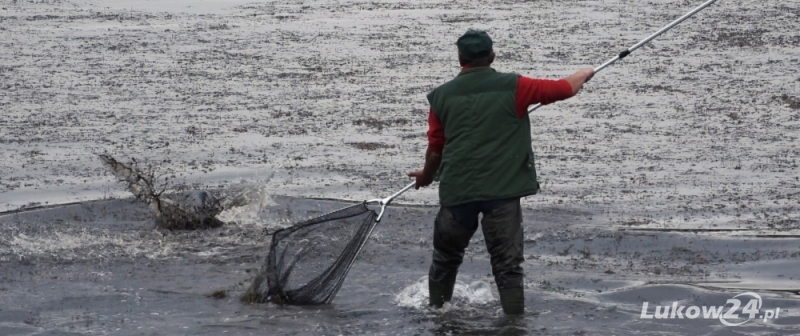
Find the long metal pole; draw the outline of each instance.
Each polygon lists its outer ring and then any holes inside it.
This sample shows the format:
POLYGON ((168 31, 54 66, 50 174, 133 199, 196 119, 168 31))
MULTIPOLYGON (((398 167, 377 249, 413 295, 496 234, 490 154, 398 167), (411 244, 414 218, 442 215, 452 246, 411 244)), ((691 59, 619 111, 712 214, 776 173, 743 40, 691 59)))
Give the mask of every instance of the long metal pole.
MULTIPOLYGON (((619 60, 624 58, 634 51, 662 34, 695 14, 718 0, 709 0, 696 8, 670 23, 656 32, 627 49, 621 52, 616 56, 594 69, 595 74, 600 71, 619 60)), ((537 104, 532 106, 528 109, 528 113, 530 113, 542 106, 542 104, 537 104)))
POLYGON ((392 200, 411 188, 415 186, 416 186, 416 182, 412 182, 404 187, 404 188, 392 195, 388 197, 387 197, 386 201, 387 205, 392 200))

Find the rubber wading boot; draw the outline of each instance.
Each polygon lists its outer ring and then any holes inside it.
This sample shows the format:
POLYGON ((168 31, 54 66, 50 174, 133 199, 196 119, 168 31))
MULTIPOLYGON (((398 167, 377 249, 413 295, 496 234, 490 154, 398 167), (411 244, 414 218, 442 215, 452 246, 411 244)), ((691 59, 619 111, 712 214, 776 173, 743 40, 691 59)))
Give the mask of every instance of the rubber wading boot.
POLYGON ((445 302, 449 302, 452 297, 455 282, 444 284, 432 281, 429 280, 429 296, 430 300, 429 305, 437 308, 441 308, 445 302))
POLYGON ((510 315, 522 315, 524 312, 524 288, 508 288, 506 289, 499 289, 500 299, 502 308, 505 314, 510 315))

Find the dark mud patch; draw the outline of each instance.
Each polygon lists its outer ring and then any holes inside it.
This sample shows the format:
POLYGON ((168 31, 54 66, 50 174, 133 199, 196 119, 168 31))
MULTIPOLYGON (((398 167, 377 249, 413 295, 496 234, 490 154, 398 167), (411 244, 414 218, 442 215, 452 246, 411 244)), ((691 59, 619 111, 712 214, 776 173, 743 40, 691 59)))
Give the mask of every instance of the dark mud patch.
POLYGON ((787 105, 791 109, 800 109, 800 97, 796 97, 787 95, 788 94, 784 94, 780 96, 774 96, 773 99, 777 100, 787 105))
POLYGON ((767 39, 765 35, 768 31, 764 29, 750 29, 742 30, 726 29, 718 29, 709 35, 702 35, 697 37, 697 41, 709 42, 718 45, 734 47, 762 47, 768 43, 767 39))
POLYGON ((492 21, 494 19, 479 16, 467 15, 452 15, 444 14, 438 17, 444 23, 463 23, 474 22, 479 21, 483 23, 492 21))
POLYGON ((387 127, 394 126, 403 126, 410 125, 411 121, 407 119, 403 118, 391 119, 385 119, 367 118, 365 119, 358 119, 353 121, 352 124, 358 126, 362 126, 378 130, 382 130, 387 127))
POLYGON ((669 85, 634 85, 633 91, 637 93, 658 92, 681 93, 685 93, 685 91, 681 90, 669 85))
POLYGON ((369 151, 373 150, 389 148, 395 148, 395 145, 391 145, 383 143, 367 142, 358 142, 354 143, 347 143, 350 145, 356 148, 363 150, 369 150, 369 151))

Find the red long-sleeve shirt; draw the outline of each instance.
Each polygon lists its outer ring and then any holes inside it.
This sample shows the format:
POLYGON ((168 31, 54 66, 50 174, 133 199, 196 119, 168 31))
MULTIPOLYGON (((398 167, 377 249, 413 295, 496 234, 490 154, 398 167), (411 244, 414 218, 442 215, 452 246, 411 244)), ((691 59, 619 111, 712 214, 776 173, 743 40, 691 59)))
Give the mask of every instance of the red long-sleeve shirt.
MULTIPOLYGON (((518 82, 516 94, 516 107, 517 117, 521 119, 527 114, 527 108, 531 105, 539 103, 544 105, 569 98, 573 96, 573 91, 571 85, 565 80, 556 80, 536 79, 520 76, 518 82)), ((428 120, 429 129, 427 133, 429 144, 429 150, 440 155, 445 144, 445 136, 443 127, 440 120, 436 116, 431 107, 428 120)))

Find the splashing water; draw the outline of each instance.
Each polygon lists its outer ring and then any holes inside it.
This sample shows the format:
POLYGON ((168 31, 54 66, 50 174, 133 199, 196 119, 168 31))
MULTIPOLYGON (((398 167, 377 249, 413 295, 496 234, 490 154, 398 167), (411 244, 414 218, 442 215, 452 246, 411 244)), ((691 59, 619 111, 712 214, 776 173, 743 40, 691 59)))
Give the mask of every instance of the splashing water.
POLYGON ((150 208, 129 200, 106 200, 77 205, 69 205, 19 214, 0 215, 0 262, 22 260, 37 263, 79 262, 93 260, 127 260, 141 258, 152 260, 162 260, 192 256, 203 259, 219 259, 221 255, 229 255, 228 251, 245 247, 263 247, 265 239, 264 229, 278 228, 287 225, 274 220, 274 209, 268 209, 275 204, 262 186, 243 185, 233 190, 225 190, 220 193, 237 202, 228 202, 224 220, 235 219, 239 224, 224 226, 212 231, 197 231, 169 232, 153 228, 150 208))
MULTIPOLYGON (((496 300, 491 290, 491 286, 487 282, 481 281, 474 281, 468 285, 462 281, 457 281, 454 290, 451 302, 445 306, 451 305, 455 306, 476 305, 482 305, 490 302, 496 300)), ((404 289, 395 296, 395 304, 402 308, 425 309, 428 307, 428 276, 423 276, 418 281, 404 289)))
POLYGON ((264 225, 264 219, 269 217, 268 208, 277 204, 268 193, 266 186, 254 187, 240 187, 239 190, 228 192, 228 196, 223 198, 223 206, 225 210, 218 214, 217 218, 224 222, 242 225, 264 225))
POLYGON ((6 230, 4 237, 0 237, 0 260, 40 260, 47 259, 52 261, 67 262, 86 260, 94 260, 144 257, 150 259, 163 259, 172 255, 176 247, 180 247, 177 242, 166 242, 161 239, 142 239, 145 237, 160 236, 156 233, 148 234, 112 232, 104 229, 91 230, 84 228, 59 228, 34 234, 22 232, 18 230, 6 230))
POLYGON ((196 229, 215 228, 220 226, 224 223, 215 217, 223 210, 219 200, 212 195, 205 191, 196 191, 184 196, 178 201, 163 196, 165 189, 158 190, 154 173, 138 168, 135 162, 127 164, 120 162, 108 155, 102 154, 99 159, 109 168, 119 181, 125 183, 132 194, 138 199, 147 204, 155 218, 159 227, 169 229, 196 229))

